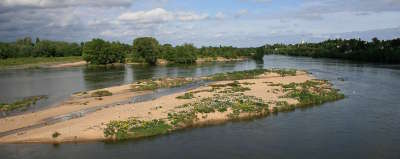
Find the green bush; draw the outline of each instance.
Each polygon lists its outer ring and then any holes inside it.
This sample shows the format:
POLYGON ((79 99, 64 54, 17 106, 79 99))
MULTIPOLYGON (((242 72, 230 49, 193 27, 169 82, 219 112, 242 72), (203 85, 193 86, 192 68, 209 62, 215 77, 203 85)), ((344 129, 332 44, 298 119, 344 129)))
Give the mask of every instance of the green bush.
POLYGON ((91 64, 98 65, 102 65, 115 63, 119 62, 121 63, 125 62, 125 55, 126 51, 123 44, 113 42, 113 43, 108 42, 101 39, 93 39, 92 41, 86 42, 84 46, 83 47, 83 59, 89 63, 91 64))
POLYGON ((91 94, 92 97, 101 97, 108 96, 112 96, 112 93, 106 90, 98 90, 100 91, 96 91, 92 93, 91 94))

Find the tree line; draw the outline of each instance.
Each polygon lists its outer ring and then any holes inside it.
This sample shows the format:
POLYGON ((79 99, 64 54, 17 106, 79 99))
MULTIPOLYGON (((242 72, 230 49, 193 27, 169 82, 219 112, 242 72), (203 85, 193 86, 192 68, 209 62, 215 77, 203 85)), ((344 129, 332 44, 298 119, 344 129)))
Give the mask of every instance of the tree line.
POLYGON ((400 63, 400 38, 395 39, 391 40, 380 40, 376 38, 373 38, 372 41, 366 41, 359 39, 351 39, 347 40, 343 39, 328 40, 318 43, 289 44, 289 45, 282 44, 266 45, 263 48, 265 54, 277 54, 293 56, 304 56, 318 58, 334 58, 351 60, 356 61, 374 62, 385 63, 400 63))
POLYGON ((161 45, 155 38, 149 37, 142 37, 134 39, 132 45, 130 45, 118 42, 111 42, 100 39, 93 39, 90 41, 79 43, 71 43, 58 41, 40 40, 38 37, 34 43, 30 37, 26 37, 15 42, 5 43, 0 43, 0 59, 27 57, 54 57, 77 56, 82 56, 84 60, 85 60, 92 64, 99 64, 122 63, 126 61, 137 62, 146 62, 150 64, 156 64, 157 59, 164 59, 172 63, 189 64, 194 63, 198 58, 209 57, 216 57, 235 58, 252 56, 255 52, 255 48, 238 48, 230 46, 206 47, 197 48, 192 44, 186 44, 175 46, 168 44, 161 45))
POLYGON ((8 43, 0 42, 0 59, 14 58, 25 57, 54 57, 77 56, 81 56, 82 52, 82 44, 64 42, 60 41, 41 40, 37 38, 34 44, 30 36, 22 39, 17 40, 14 42, 8 43))
POLYGON ((157 59, 164 59, 172 63, 189 64, 193 63, 199 58, 206 58, 223 57, 227 58, 252 57, 255 59, 261 59, 266 54, 277 54, 293 56, 300 56, 332 58, 336 58, 360 61, 391 63, 400 63, 400 39, 386 40, 380 40, 375 38, 370 41, 365 41, 358 39, 351 39, 347 40, 343 39, 328 40, 318 43, 284 44, 265 45, 260 47, 238 48, 230 46, 208 47, 202 47, 198 48, 191 44, 186 44, 175 46, 168 44, 161 45, 155 38, 149 37, 142 37, 134 39, 131 45, 118 42, 111 42, 100 39, 93 39, 90 41, 79 43, 71 43, 59 41, 41 40, 38 37, 34 43, 30 37, 28 37, 9 43, 0 43, 0 59, 24 57, 52 57, 81 56, 87 61, 92 64, 105 64, 128 61, 135 62, 146 62, 150 64, 156 64, 157 59))

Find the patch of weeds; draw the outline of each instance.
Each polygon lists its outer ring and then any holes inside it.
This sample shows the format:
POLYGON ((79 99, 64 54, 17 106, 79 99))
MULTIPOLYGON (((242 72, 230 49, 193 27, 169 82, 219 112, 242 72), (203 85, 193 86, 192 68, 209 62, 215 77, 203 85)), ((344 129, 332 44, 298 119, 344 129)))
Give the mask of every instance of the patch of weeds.
POLYGON ((163 120, 142 121, 131 118, 125 121, 112 121, 106 124, 106 128, 104 129, 104 133, 105 137, 113 137, 116 139, 121 140, 125 139, 142 137, 146 137, 164 134, 168 133, 172 128, 172 126, 167 123, 163 120))
POLYGON ((270 73, 276 73, 283 77, 286 76, 295 76, 297 71, 298 70, 292 69, 253 69, 255 70, 236 71, 234 72, 220 73, 213 75, 209 76, 210 79, 216 81, 234 80, 253 79, 258 78, 256 77, 267 72, 270 73))
POLYGON ((52 135, 53 138, 56 138, 61 135, 59 132, 54 132, 52 135))
POLYGON ((101 97, 108 96, 112 96, 112 93, 110 91, 104 90, 98 90, 100 91, 96 91, 92 93, 91 92, 91 97, 101 97))
POLYGON ((282 84, 277 84, 272 83, 268 84, 268 86, 282 86, 282 84))
POLYGON ((161 78, 159 79, 151 79, 139 81, 133 84, 132 83, 131 90, 134 91, 140 91, 155 90, 161 88, 169 88, 181 86, 190 83, 194 81, 192 79, 182 78, 161 78))
POLYGON ((262 100, 258 98, 251 96, 242 96, 241 98, 237 99, 236 100, 233 104, 231 108, 232 108, 232 113, 228 116, 231 118, 238 118, 241 113, 268 113, 269 111, 269 105, 262 100))
POLYGON ((276 73, 283 77, 288 76, 296 76, 297 70, 295 69, 272 69, 268 71, 271 72, 276 73))
POLYGON ((275 111, 280 112, 286 112, 295 110, 295 105, 291 105, 287 103, 289 102, 285 101, 279 101, 276 103, 276 107, 274 107, 278 109, 275 111))
POLYGON ((129 132, 133 133, 133 136, 131 137, 146 137, 164 134, 168 133, 171 130, 172 126, 168 124, 163 120, 154 120, 150 121, 144 121, 138 122, 141 124, 138 124, 132 127, 129 131, 129 132))
POLYGON ((210 79, 216 81, 233 80, 251 79, 257 78, 255 77, 259 75, 260 75, 266 72, 266 70, 264 69, 253 69, 255 70, 239 71, 224 73, 220 73, 210 76, 210 79))
POLYGON ((186 111, 187 110, 183 111, 170 113, 168 113, 168 119, 173 126, 175 127, 179 127, 187 125, 191 125, 197 117, 195 112, 193 111, 186 111))
POLYGON ((175 98, 180 99, 190 99, 194 98, 194 94, 191 92, 187 93, 183 94, 185 95, 178 96, 175 98))
POLYGON ((237 81, 233 81, 235 82, 224 84, 219 84, 209 85, 213 88, 221 88, 230 86, 229 87, 231 88, 226 88, 223 90, 217 93, 227 93, 244 92, 252 89, 248 88, 249 87, 242 87, 240 83, 237 81))
POLYGON ((344 98, 344 95, 341 93, 339 93, 339 90, 329 87, 332 85, 326 81, 322 80, 310 80, 303 83, 295 84, 290 84, 290 86, 291 90, 283 97, 293 98, 298 100, 299 104, 296 105, 301 107, 305 106, 309 106, 318 104, 322 104, 326 102, 338 100, 344 98))
POLYGON ((252 82, 244 82, 239 84, 248 85, 254 85, 256 83, 252 82))
POLYGON ((3 112, 12 111, 18 109, 23 109, 33 105, 37 103, 36 102, 40 100, 46 99, 49 97, 45 95, 38 95, 40 96, 35 96, 23 98, 24 99, 16 101, 13 103, 0 103, 0 113, 1 111, 3 112))

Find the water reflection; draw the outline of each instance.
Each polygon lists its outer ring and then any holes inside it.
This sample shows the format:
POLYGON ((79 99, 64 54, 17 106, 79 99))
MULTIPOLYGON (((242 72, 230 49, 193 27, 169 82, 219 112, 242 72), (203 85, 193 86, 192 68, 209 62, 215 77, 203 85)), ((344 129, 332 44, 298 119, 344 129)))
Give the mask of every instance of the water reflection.
POLYGON ((86 90, 90 90, 94 89, 107 87, 121 84, 125 82, 125 75, 126 75, 125 71, 126 69, 124 65, 115 65, 111 66, 93 66, 87 67, 82 69, 84 80, 86 90))

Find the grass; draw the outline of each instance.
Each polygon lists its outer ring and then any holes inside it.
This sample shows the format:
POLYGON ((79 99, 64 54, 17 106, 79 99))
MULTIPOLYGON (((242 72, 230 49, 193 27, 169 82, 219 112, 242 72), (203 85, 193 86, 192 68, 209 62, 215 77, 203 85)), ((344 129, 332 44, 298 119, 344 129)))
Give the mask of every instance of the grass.
POLYGON ((64 63, 77 62, 82 61, 82 57, 78 56, 73 56, 69 57, 33 57, 15 58, 1 59, 0 62, 0 69, 17 68, 34 68, 39 67, 43 65, 55 64, 64 63))
POLYGON ((158 120, 144 121, 133 119, 132 118, 125 121, 112 121, 107 124, 106 123, 106 128, 104 129, 104 133, 105 137, 113 137, 118 140, 129 139, 129 138, 148 137, 156 135, 165 134, 169 132, 172 127, 172 126, 167 123, 163 120, 158 120))
POLYGON ((39 95, 41 96, 37 96, 27 97, 22 99, 14 102, 12 103, 0 103, 0 111, 4 112, 11 111, 19 109, 23 109, 35 104, 36 104, 36 102, 43 99, 47 99, 48 97, 44 95, 39 95))
POLYGON ((98 90, 100 91, 96 91, 92 93, 91 92, 91 97, 101 97, 108 96, 112 96, 112 93, 110 91, 104 90, 98 90))
POLYGON ((52 135, 53 138, 56 138, 61 135, 59 132, 54 132, 52 135))
POLYGON ((293 98, 298 100, 300 104, 297 104, 297 106, 302 107, 315 105, 337 100, 342 99, 345 97, 342 93, 338 92, 340 91, 331 87, 331 84, 326 81, 322 80, 310 80, 303 83, 298 83, 300 84, 293 83, 286 85, 282 86, 284 87, 286 92, 289 92, 283 97, 288 98, 293 98))
POLYGON ((210 79, 214 81, 236 80, 251 79, 258 78, 256 77, 265 73, 276 73, 283 77, 286 76, 295 76, 297 72, 297 70, 293 69, 252 69, 254 70, 236 71, 234 72, 220 73, 213 75, 209 76, 210 79))
POLYGON ((241 86, 241 84, 245 84, 245 85, 248 83, 240 83, 237 81, 233 81, 235 82, 224 84, 213 84, 209 86, 212 87, 212 90, 217 90, 221 88, 224 88, 226 89, 223 90, 217 93, 229 93, 244 92, 250 90, 250 88, 241 86), (227 88, 224 87, 228 87, 229 85, 229 88, 227 88))
POLYGON ((194 94, 191 92, 187 93, 183 94, 185 95, 178 96, 175 98, 180 99, 190 99, 194 98, 194 94))
POLYGON ((283 77, 286 76, 295 76, 297 72, 297 70, 295 69, 272 69, 268 71, 276 73, 283 77))
POLYGON ((210 79, 216 81, 233 80, 251 79, 256 78, 256 76, 260 75, 265 73, 267 71, 264 69, 255 69, 253 70, 239 71, 223 73, 220 73, 210 76, 210 79))
POLYGON ((131 90, 134 91, 140 91, 155 90, 161 88, 169 88, 181 86, 190 83, 194 81, 192 79, 182 78, 161 78, 159 79, 150 79, 139 81, 133 84, 132 85, 131 90))

